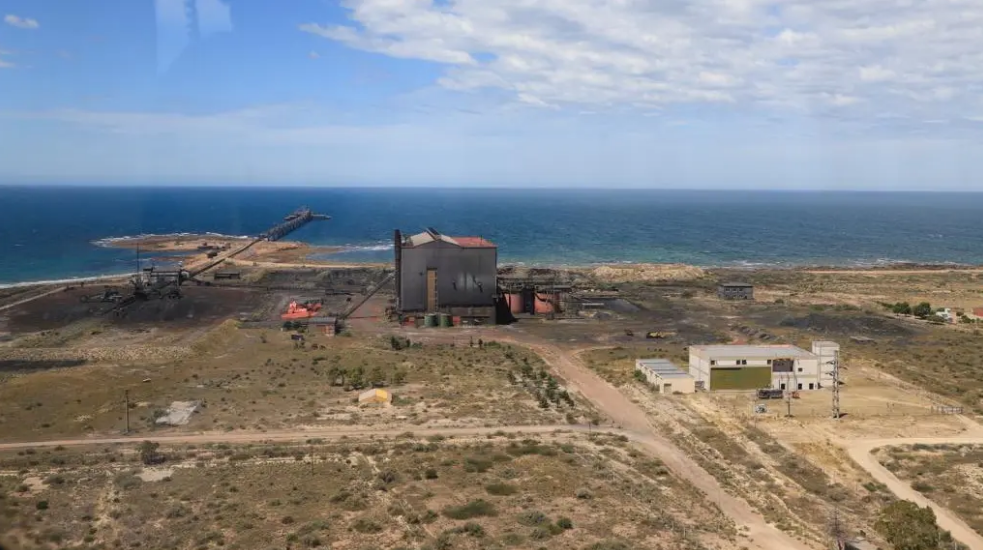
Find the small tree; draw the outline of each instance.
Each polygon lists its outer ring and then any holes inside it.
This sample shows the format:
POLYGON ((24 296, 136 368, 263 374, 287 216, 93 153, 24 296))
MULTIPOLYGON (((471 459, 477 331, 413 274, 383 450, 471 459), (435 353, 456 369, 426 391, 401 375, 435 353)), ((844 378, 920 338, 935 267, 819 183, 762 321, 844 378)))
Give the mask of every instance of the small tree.
POLYGON ((368 377, 368 381, 371 386, 376 387, 381 387, 385 385, 385 375, 382 369, 379 365, 375 365, 370 371, 368 377))
POLYGON ((912 315, 912 309, 908 302, 897 302, 892 306, 892 310, 895 314, 908 315, 912 315))
POLYGON ((929 507, 921 508, 916 504, 910 501, 901 500, 893 503, 882 509, 880 516, 876 523, 875 527, 896 550, 934 550, 939 549, 940 531, 936 523, 935 513, 929 507))
POLYGON ((407 374, 406 370, 400 369, 396 369, 392 375, 393 385, 401 385, 406 382, 407 374))
POLYGON ((921 302, 912 309, 912 314, 919 318, 924 319, 933 314, 933 310, 929 302, 921 302))
POLYGON ((349 383, 353 388, 357 389, 361 389, 365 384, 365 375, 363 367, 359 366, 355 366, 348 374, 349 383))
POLYGON ((141 460, 145 465, 151 465, 158 464, 164 461, 164 456, 158 452, 159 447, 159 443, 146 440, 141 443, 139 448, 141 460))

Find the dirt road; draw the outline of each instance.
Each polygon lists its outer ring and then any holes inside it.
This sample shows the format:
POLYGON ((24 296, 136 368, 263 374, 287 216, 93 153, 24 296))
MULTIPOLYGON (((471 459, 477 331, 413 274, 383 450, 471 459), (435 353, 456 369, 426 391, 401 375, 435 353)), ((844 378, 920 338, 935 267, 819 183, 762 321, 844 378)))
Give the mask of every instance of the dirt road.
POLYGON ((920 493, 914 490, 909 483, 901 480, 879 463, 871 453, 877 448, 889 446, 924 444, 983 444, 983 437, 924 438, 905 438, 847 441, 842 444, 852 459, 879 482, 887 486, 890 491, 899 498, 912 501, 921 506, 928 506, 933 509, 939 526, 943 529, 950 531, 954 538, 974 550, 983 550, 983 538, 952 512, 926 498, 920 493))
POLYGON ((698 465, 670 441, 657 432, 648 420, 646 413, 626 396, 584 366, 570 354, 553 345, 537 341, 531 337, 517 334, 510 341, 530 348, 542 357, 565 381, 610 418, 640 446, 654 456, 659 458, 675 475, 687 480, 700 490, 740 527, 744 527, 749 540, 746 546, 761 550, 803 550, 814 548, 811 544, 795 539, 768 523, 745 502, 725 492, 714 477, 698 465))
POLYGON ((12 303, 0 306, 0 311, 10 309, 53 294, 64 291, 66 287, 60 286, 47 292, 31 296, 27 298, 16 301, 12 303))

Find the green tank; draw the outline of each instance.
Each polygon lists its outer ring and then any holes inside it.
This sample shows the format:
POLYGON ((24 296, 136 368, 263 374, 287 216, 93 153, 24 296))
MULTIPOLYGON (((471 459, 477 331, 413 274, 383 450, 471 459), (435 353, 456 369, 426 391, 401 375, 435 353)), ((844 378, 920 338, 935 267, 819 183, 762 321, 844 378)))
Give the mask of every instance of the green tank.
POLYGON ((453 327, 453 319, 451 315, 447 314, 440 314, 439 321, 441 327, 453 327))
POLYGON ((425 321, 424 326, 429 328, 438 327, 438 316, 435 314, 426 314, 424 319, 425 321))

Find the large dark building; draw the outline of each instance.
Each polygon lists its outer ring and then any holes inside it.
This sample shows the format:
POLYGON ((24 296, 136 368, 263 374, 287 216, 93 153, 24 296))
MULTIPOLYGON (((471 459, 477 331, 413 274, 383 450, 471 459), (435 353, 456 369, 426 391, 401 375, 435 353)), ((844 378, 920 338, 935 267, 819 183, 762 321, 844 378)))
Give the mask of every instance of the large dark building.
POLYGON ((405 238, 397 229, 395 233, 395 251, 397 302, 397 310, 402 314, 425 313, 446 313, 468 319, 488 322, 494 319, 497 296, 497 246, 481 237, 448 237, 429 227, 425 232, 405 238))

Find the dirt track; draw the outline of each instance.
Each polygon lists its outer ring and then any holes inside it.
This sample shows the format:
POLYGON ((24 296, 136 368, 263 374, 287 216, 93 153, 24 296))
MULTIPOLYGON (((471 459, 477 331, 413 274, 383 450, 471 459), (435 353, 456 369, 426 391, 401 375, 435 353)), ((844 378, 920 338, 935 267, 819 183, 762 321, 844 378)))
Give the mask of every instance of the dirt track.
POLYGON ((721 509, 722 513, 736 522, 739 527, 744 527, 749 539, 746 546, 763 550, 802 550, 813 548, 812 545, 795 539, 771 525, 745 502, 725 492, 712 475, 698 465, 670 441, 658 434, 648 420, 646 413, 626 396, 584 366, 568 353, 550 344, 532 341, 528 337, 520 336, 510 341, 533 349, 571 386, 624 429, 628 436, 651 454, 659 458, 676 475, 689 481, 721 509))
POLYGON ((983 550, 983 538, 949 510, 933 502, 911 487, 909 483, 901 480, 879 463, 871 453, 876 448, 891 446, 922 444, 983 444, 983 437, 971 437, 927 438, 905 438, 850 441, 843 444, 850 457, 879 482, 887 486, 889 490, 899 498, 912 501, 921 506, 928 506, 933 509, 939 526, 943 529, 950 531, 954 538, 974 550, 983 550))

